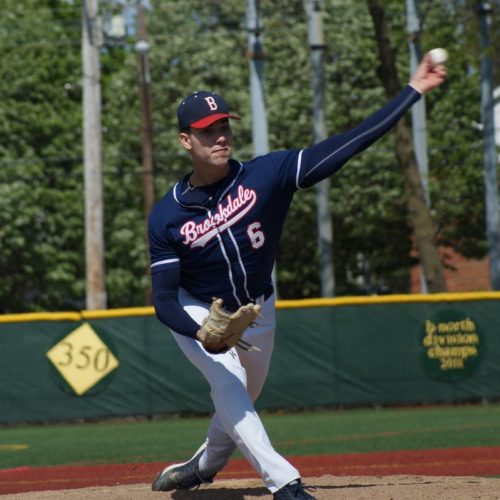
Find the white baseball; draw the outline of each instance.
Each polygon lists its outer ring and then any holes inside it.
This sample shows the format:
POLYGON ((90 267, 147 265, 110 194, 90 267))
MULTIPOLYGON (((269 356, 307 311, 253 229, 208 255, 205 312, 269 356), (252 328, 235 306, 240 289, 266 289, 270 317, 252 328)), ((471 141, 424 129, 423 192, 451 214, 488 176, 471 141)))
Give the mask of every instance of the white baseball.
POLYGON ((433 65, 441 65, 445 64, 448 60, 448 52, 443 48, 436 48, 431 50, 430 49, 429 55, 430 53, 430 58, 433 65))

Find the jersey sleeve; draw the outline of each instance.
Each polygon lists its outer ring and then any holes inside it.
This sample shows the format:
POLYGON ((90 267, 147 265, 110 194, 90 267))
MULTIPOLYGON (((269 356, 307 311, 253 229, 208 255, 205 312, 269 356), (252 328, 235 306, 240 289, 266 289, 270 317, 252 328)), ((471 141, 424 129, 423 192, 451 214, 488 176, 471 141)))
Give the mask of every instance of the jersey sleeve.
POLYGON ((153 302, 156 314, 159 320, 169 328, 175 332, 195 339, 199 326, 185 311, 178 300, 178 296, 180 277, 180 272, 179 268, 172 268, 170 269, 164 269, 152 274, 152 282, 153 302))
POLYGON ((410 107, 421 97, 420 93, 408 85, 400 94, 349 132, 332 136, 302 151, 298 181, 300 188, 307 188, 332 175, 344 165, 350 158, 363 151, 375 142, 393 127, 410 107))
POLYGON ((149 219, 148 226, 148 233, 150 253, 151 270, 151 274, 167 269, 179 268, 180 264, 179 259, 172 244, 169 241, 168 233, 161 225, 153 211, 149 219))
POLYGON ((169 241, 168 234, 154 210, 149 219, 148 232, 150 251, 152 291, 153 301, 156 314, 159 320, 169 328, 179 334, 194 338, 200 326, 185 312, 178 299, 178 295, 180 284, 180 261, 173 246, 169 241))
POLYGON ((299 173, 302 171, 300 167, 303 150, 297 149, 285 150, 274 151, 260 157, 255 158, 247 164, 250 166, 257 163, 262 174, 261 179, 267 184, 271 184, 275 185, 282 195, 286 194, 291 195, 300 188, 299 183, 299 173))

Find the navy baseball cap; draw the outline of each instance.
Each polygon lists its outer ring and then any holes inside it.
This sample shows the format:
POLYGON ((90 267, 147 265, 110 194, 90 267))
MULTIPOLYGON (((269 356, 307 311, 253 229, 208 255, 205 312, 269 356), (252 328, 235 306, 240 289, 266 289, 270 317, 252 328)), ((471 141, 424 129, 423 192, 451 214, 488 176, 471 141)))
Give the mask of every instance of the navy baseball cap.
POLYGON ((181 131, 191 127, 198 129, 206 128, 218 120, 225 118, 231 118, 239 120, 241 118, 233 114, 229 113, 229 107, 226 101, 220 96, 214 92, 202 91, 197 91, 185 98, 178 107, 177 114, 179 125, 181 131))

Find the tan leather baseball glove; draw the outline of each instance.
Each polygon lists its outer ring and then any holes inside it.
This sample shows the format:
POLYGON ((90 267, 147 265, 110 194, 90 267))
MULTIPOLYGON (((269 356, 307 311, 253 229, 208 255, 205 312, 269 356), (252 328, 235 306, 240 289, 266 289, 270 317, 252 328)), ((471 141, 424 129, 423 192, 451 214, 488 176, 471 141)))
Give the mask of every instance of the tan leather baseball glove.
POLYGON ((204 320, 200 329, 197 334, 197 338, 201 341, 203 345, 208 352, 224 352, 236 345, 248 350, 259 350, 246 342, 241 340, 246 329, 254 325, 259 313, 261 306, 251 303, 241 306, 235 313, 230 313, 223 309, 223 300, 219 298, 214 298, 210 307, 209 314, 204 320))

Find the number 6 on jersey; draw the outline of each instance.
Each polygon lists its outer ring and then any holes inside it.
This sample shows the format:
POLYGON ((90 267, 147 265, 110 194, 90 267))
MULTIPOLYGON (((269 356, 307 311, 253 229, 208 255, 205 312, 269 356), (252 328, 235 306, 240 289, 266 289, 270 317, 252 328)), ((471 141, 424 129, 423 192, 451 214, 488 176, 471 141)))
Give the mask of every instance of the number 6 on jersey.
POLYGON ((251 246, 255 249, 261 248, 265 241, 265 236, 261 228, 261 224, 258 222, 254 222, 248 226, 247 230, 247 234, 251 242, 251 246))

